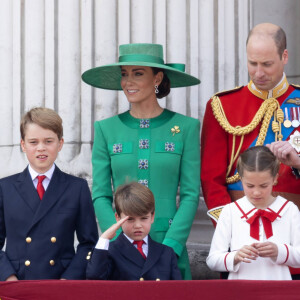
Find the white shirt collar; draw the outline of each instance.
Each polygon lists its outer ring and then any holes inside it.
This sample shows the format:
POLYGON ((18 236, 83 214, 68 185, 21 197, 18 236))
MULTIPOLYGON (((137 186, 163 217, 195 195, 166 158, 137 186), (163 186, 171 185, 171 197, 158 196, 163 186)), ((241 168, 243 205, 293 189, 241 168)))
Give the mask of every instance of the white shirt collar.
MULTIPOLYGON (((133 243, 135 241, 129 237, 123 232, 124 236, 131 242, 129 243, 133 243)), ((145 236, 143 240, 145 244, 148 244, 148 236, 149 235, 145 236)))
POLYGON ((53 164, 49 170, 42 174, 40 174, 33 169, 29 163, 28 170, 31 176, 32 180, 35 180, 37 176, 41 175, 45 175, 50 181, 51 179, 55 169, 55 164, 53 164))

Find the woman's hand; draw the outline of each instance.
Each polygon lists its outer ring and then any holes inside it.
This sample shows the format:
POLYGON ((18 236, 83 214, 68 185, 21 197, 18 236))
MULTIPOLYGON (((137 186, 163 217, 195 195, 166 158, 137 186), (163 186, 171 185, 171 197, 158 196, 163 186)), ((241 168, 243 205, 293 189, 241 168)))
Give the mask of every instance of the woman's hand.
POLYGON ((246 245, 236 252, 234 259, 234 265, 235 265, 241 262, 250 263, 251 263, 251 260, 256 260, 256 259, 258 256, 258 251, 254 246, 254 244, 250 245, 246 245))
POLYGON ((129 217, 127 216, 125 216, 125 217, 121 219, 116 223, 114 224, 104 232, 101 236, 101 238, 104 238, 110 240, 116 236, 116 233, 118 229, 122 226, 122 224, 126 222, 129 217))
POLYGON ((258 255, 261 257, 270 257, 276 260, 278 255, 278 248, 276 244, 271 242, 265 242, 261 243, 255 243, 254 246, 258 251, 258 255))

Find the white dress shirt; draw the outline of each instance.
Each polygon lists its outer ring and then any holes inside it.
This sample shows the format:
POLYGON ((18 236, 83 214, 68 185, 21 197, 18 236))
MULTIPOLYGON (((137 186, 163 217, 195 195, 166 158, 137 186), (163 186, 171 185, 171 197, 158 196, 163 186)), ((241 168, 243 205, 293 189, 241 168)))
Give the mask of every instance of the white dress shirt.
POLYGON ((43 181, 42 183, 45 191, 47 190, 49 184, 54 172, 55 168, 55 164, 53 164, 51 168, 46 172, 42 174, 37 173, 29 164, 28 168, 29 172, 33 181, 35 188, 37 188, 38 180, 37 176, 40 176, 45 175, 46 177, 43 181))

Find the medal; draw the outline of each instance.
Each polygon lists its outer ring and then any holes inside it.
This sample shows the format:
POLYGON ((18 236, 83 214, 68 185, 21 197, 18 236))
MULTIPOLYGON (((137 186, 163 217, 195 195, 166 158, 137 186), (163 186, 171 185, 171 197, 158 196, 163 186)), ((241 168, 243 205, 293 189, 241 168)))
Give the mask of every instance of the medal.
POLYGON ((292 122, 292 126, 295 128, 297 128, 300 124, 297 117, 296 107, 293 107, 292 110, 292 117, 293 115, 292 122))
POLYGON ((289 119, 288 110, 286 106, 285 108, 285 120, 283 124, 285 128, 290 128, 292 125, 292 123, 289 119))

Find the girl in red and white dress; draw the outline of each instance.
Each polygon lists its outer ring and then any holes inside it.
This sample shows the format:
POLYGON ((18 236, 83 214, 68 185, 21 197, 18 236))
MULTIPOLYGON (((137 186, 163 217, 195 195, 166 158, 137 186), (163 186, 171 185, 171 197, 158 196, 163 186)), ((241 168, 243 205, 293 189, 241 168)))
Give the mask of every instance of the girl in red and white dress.
POLYGON ((239 158, 237 168, 244 190, 245 196, 238 200, 225 206, 222 211, 214 234, 209 255, 206 261, 210 269, 217 271, 229 271, 228 279, 279 280, 291 280, 289 267, 300 267, 300 214, 296 205, 280 196, 274 197, 272 193, 272 188, 276 183, 278 178, 279 162, 270 150, 264 146, 256 146, 246 150, 239 158))

